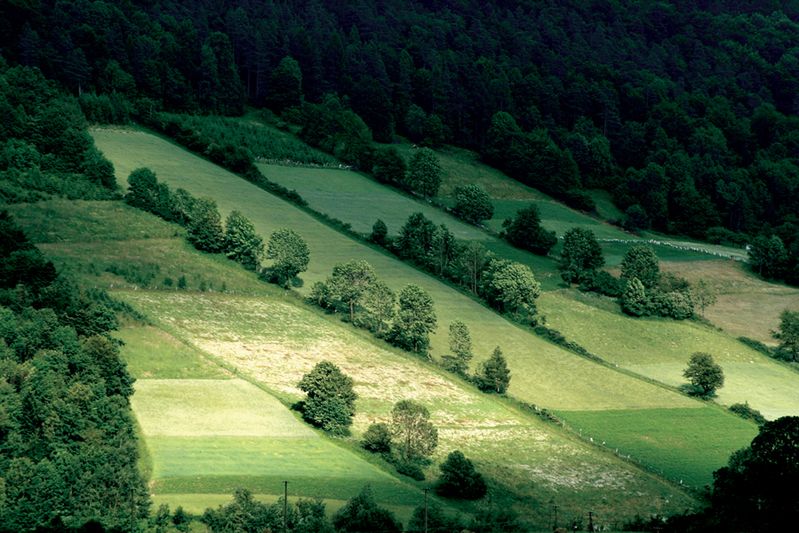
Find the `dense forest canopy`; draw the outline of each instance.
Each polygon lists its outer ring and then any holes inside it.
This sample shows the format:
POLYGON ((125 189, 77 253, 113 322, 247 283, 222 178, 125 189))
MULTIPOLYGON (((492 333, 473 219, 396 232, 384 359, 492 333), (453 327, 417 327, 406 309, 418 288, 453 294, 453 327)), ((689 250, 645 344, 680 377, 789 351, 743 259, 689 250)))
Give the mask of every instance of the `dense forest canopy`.
POLYGON ((246 105, 267 106, 279 112, 304 102, 322 102, 326 94, 337 94, 365 121, 377 141, 389 142, 399 133, 419 142, 437 128, 445 141, 478 149, 486 159, 514 177, 583 208, 590 209, 592 203, 578 193, 589 187, 612 191, 632 230, 649 228, 739 244, 746 240, 740 233, 777 235, 788 257, 771 276, 796 281, 799 223, 799 6, 795 2, 675 1, 440 1, 414 2, 391 0, 284 2, 275 1, 191 2, 129 0, 124 2, 31 0, 4 3, 0 10, 1 53, 9 62, 37 67, 75 93, 96 92, 174 111, 240 114, 246 105))

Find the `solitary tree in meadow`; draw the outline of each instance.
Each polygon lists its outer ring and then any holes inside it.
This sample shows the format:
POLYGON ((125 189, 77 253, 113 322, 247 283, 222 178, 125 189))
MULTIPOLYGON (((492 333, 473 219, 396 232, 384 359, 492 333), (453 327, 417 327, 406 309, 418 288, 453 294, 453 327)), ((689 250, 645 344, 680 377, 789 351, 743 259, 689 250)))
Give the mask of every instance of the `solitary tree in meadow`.
POLYGON ((327 361, 321 361, 311 371, 303 376, 298 386, 307 396, 303 404, 303 417, 311 423, 335 435, 345 435, 349 433, 349 427, 355 412, 355 401, 357 396, 353 389, 353 380, 342 372, 335 364, 327 361))
POLYGON ((695 352, 691 357, 688 365, 683 374, 695 388, 698 396, 707 397, 714 395, 716 390, 724 385, 724 377, 722 369, 714 360, 711 354, 700 352, 695 352))

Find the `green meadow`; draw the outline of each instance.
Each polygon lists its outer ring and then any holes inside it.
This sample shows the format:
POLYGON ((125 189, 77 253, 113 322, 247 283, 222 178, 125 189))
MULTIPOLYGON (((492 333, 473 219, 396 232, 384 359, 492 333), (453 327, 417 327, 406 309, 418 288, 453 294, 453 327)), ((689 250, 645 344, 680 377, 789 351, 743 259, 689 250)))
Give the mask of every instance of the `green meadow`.
MULTIPOLYGON (((322 357, 333 361, 354 377, 359 398, 354 431, 356 439, 372 421, 386 421, 394 401, 411 396, 430 407, 442 441, 434 459, 439 462, 453 449, 463 450, 491 480, 497 498, 513 503, 533 525, 546 522, 552 500, 564 511, 579 516, 586 505, 620 521, 638 512, 673 512, 693 505, 692 500, 675 487, 618 459, 609 449, 602 450, 545 423, 497 397, 485 395, 427 363, 381 343, 302 303, 245 272, 238 292, 182 290, 161 286, 155 291, 133 286, 114 286, 116 280, 88 272, 84 265, 94 260, 89 254, 65 255, 61 244, 40 243, 56 261, 83 272, 84 282, 112 289, 112 294, 146 315, 152 322, 146 325, 128 321, 118 335, 124 342, 122 354, 137 380, 133 406, 147 452, 154 501, 197 511, 228 501, 231 490, 242 485, 254 491, 258 500, 275 501, 285 478, 290 480, 291 495, 323 497, 332 511, 368 481, 379 499, 405 520, 419 501, 419 490, 351 451, 351 444, 333 442, 308 427, 284 407, 301 397, 295 383, 322 357)), ((86 244, 102 245, 107 260, 127 261, 132 270, 154 263, 162 252, 156 247, 131 256, 125 238, 125 217, 118 217, 104 230, 108 238, 98 243, 85 233, 86 244)), ((194 251, 184 251, 176 246, 178 252, 162 272, 167 275, 218 264, 223 279, 242 271, 236 264, 194 251)), ((58 215, 62 205, 56 202, 49 206, 53 228, 68 221, 58 215)), ((84 206, 91 211, 118 210, 117 203, 99 202, 84 206)), ((433 480, 437 474, 435 464, 427 472, 433 480)), ((219 285, 219 279, 208 277, 209 284, 219 285)), ((70 208, 64 206, 63 217, 69 216, 70 208)))
POLYGON ((282 494, 283 480, 290 480, 292 495, 330 500, 334 510, 344 500, 358 493, 366 483, 373 487, 376 499, 387 504, 405 521, 420 502, 420 490, 397 479, 348 450, 340 447, 310 428, 273 396, 249 382, 236 377, 196 348, 159 328, 131 323, 121 329, 118 336, 123 341, 122 354, 130 370, 137 379, 131 404, 149 455, 150 485, 155 501, 179 505, 196 512, 228 501, 235 488, 246 487, 263 500, 272 501, 282 494), (192 494, 186 503, 182 503, 184 494, 192 494))
POLYGON ((758 433, 755 425, 741 425, 734 418, 717 416, 717 408, 707 407, 702 409, 632 410, 607 411, 600 413, 589 411, 561 413, 576 430, 607 447, 620 450, 623 455, 648 466, 660 475, 676 482, 681 485, 699 488, 712 484, 713 478, 707 466, 709 462, 722 465, 727 463, 730 453, 728 448, 731 441, 748 443, 758 433), (678 431, 684 427, 693 427, 701 429, 688 438, 678 431), (655 441, 663 444, 657 447, 651 445, 655 441))
POLYGON ((547 316, 548 324, 576 342, 613 364, 675 387, 687 383, 682 374, 692 353, 700 351, 712 354, 724 371, 725 383, 718 393, 718 401, 725 405, 747 402, 770 419, 799 413, 799 396, 795 392, 799 386, 799 373, 785 365, 765 356, 726 334, 701 323, 655 318, 630 318, 603 302, 604 298, 591 294, 585 295, 568 291, 545 293, 539 300, 542 312, 547 316))
MULTIPOLYGON (((418 284, 430 293, 436 303, 439 327, 432 340, 433 357, 446 353, 446 326, 454 320, 462 320, 468 324, 475 340, 476 364, 500 343, 513 373, 510 394, 518 399, 552 409, 566 411, 639 409, 701 408, 702 404, 666 388, 653 385, 571 354, 533 335, 444 284, 380 252, 341 235, 300 210, 160 138, 143 132, 100 129, 93 131, 97 144, 114 163, 121 180, 136 167, 147 165, 173 187, 183 187, 196 195, 208 195, 216 199, 223 215, 235 207, 251 219, 259 232, 265 236, 280 227, 290 227, 300 232, 311 248, 311 262, 308 271, 303 274, 305 292, 313 282, 327 277, 334 264, 355 258, 366 259, 374 266, 379 276, 396 290, 408 283, 418 284)), ((677 426, 673 428, 677 439, 681 433, 687 440, 698 438, 702 429, 677 426)), ((731 424, 747 428, 751 425, 719 410, 710 416, 726 417, 731 424)), ((706 465, 707 475, 722 464, 711 457, 696 459, 706 465)), ((733 436, 728 444, 730 452, 747 444, 733 436)), ((669 447, 667 443, 652 441, 652 450, 669 447)), ((659 411, 652 411, 652 416, 657 419, 659 411)), ((652 453, 653 460, 657 461, 657 453, 652 453)))

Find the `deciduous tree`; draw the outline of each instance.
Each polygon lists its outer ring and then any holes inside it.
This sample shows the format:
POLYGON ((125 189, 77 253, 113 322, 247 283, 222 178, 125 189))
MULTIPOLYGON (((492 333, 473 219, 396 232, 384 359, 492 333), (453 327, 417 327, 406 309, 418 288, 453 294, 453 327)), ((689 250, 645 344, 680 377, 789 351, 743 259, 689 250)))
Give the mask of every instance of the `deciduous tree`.
POLYGON ((213 253, 217 253, 222 251, 224 247, 224 234, 221 217, 218 210, 216 202, 212 198, 203 197, 195 200, 192 206, 192 210, 189 223, 187 228, 188 232, 187 238, 197 249, 213 253))
POLYGON ((483 275, 482 286, 482 293, 491 306, 502 312, 507 312, 513 314, 519 319, 534 319, 536 312, 536 306, 535 301, 540 294, 540 286, 533 273, 528 266, 505 259, 492 259, 488 265, 483 275))
POLYGON ((789 361, 799 362, 799 312, 784 310, 780 317, 780 325, 778 330, 772 333, 773 337, 781 342, 780 343, 775 353, 780 358, 789 361))
POLYGON ((441 475, 436 485, 436 491, 439 495, 449 498, 472 500, 481 498, 487 493, 487 487, 482 475, 476 471, 473 462, 466 458, 462 452, 457 450, 450 453, 445 461, 440 465, 441 475))
POLYGON ((437 321, 434 309, 433 300, 426 291, 415 285, 408 285, 401 290, 399 297, 399 308, 391 331, 388 338, 390 342, 404 349, 421 354, 427 353, 430 333, 435 330, 437 321))
POLYGON ((515 247, 524 249, 540 255, 547 255, 549 251, 557 242, 555 232, 544 229, 541 225, 541 219, 537 208, 534 204, 530 204, 529 206, 523 209, 519 210, 514 218, 505 220, 503 224, 505 238, 515 247))
POLYGON ((434 197, 437 193, 441 183, 442 177, 442 170, 435 152, 428 148, 420 148, 415 151, 411 157, 408 167, 408 172, 405 183, 409 189, 429 198, 434 197))
POLYGON ((691 357, 688 365, 683 374, 695 388, 699 396, 706 397, 714 395, 715 391, 723 386, 724 382, 724 377, 722 369, 713 359, 712 355, 702 352, 695 352, 691 357))
POLYGON ((230 258, 240 263, 249 270, 257 271, 259 267, 261 258, 264 253, 264 246, 262 238, 256 233, 255 228, 250 220, 245 217, 237 210, 233 210, 226 219, 225 226, 225 254, 230 258))
POLYGON ((563 280, 570 284, 578 283, 604 265, 605 261, 599 244, 594 233, 588 229, 575 227, 568 230, 564 235, 563 246, 558 266, 563 280))
POLYGON ((396 403, 391 413, 391 429, 393 446, 400 459, 406 462, 413 462, 424 460, 436 449, 438 442, 438 431, 430 421, 430 413, 426 407, 412 400, 403 400, 396 403))
POLYGON ((309 373, 305 374, 297 386, 307 394, 303 407, 303 417, 311 423, 335 435, 345 435, 349 433, 349 427, 352 423, 352 419, 355 413, 355 401, 357 396, 353 389, 353 380, 342 372, 335 364, 327 361, 321 361, 309 373))
POLYGON ((325 282, 329 304, 339 311, 347 312, 351 322, 355 322, 355 316, 356 310, 365 294, 377 280, 374 270, 366 260, 353 260, 346 263, 338 264, 334 266, 332 274, 325 282))
POLYGON ((470 184, 455 189, 455 206, 452 208, 455 215, 468 222, 475 224, 479 224, 493 217, 494 207, 490 197, 486 191, 478 185, 470 184))
POLYGON ((636 277, 646 289, 650 289, 656 286, 659 280, 660 275, 658 259, 654 251, 650 246, 644 245, 633 245, 625 254, 621 264, 621 278, 626 281, 636 277))
POLYGON ((334 516, 332 520, 337 532, 365 533, 376 532, 397 533, 402 532, 402 527, 391 512, 377 505, 372 494, 371 488, 367 485, 360 493, 349 500, 334 516))
POLYGON ((287 287, 296 276, 307 269, 310 257, 310 253, 307 245, 300 235, 291 229, 283 228, 272 233, 269 240, 266 257, 272 261, 272 265, 265 270, 266 277, 274 282, 287 287))

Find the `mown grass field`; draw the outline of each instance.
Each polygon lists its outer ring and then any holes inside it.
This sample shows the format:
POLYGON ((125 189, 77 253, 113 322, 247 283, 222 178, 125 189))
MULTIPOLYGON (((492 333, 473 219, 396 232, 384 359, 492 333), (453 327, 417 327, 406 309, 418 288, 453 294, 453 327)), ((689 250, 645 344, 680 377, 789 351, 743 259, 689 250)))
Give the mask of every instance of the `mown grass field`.
POLYGON ((705 311, 706 318, 734 336, 745 336, 770 344, 777 343, 770 333, 778 328, 782 311, 786 310, 799 311, 799 288, 765 281, 758 278, 742 263, 728 260, 693 262, 689 264, 677 261, 662 265, 663 269, 684 277, 692 282, 703 280, 717 292, 719 300, 705 311))
POLYGON ((747 402, 769 418, 799 414, 799 372, 763 355, 724 333, 700 323, 656 318, 631 319, 593 295, 584 295, 570 291, 545 293, 539 300, 541 309, 551 326, 611 363, 675 387, 688 383, 682 374, 692 353, 700 351, 712 354, 724 370, 725 385, 718 393, 718 401, 725 405, 747 402))
POLYGON ((346 499, 358 493, 365 484, 371 485, 378 500, 388 505, 404 520, 408 519, 414 507, 419 504, 420 492, 413 486, 399 481, 355 454, 332 443, 302 422, 274 397, 250 383, 234 376, 192 346, 153 326, 129 324, 118 333, 123 342, 122 354, 130 370, 137 379, 132 405, 149 456, 150 488, 156 503, 167 503, 200 513, 206 508, 228 502, 235 488, 246 487, 263 500, 274 501, 282 494, 283 480, 290 480, 292 495, 323 498, 333 511, 346 499))
MULTIPOLYGON (((158 291, 116 292, 116 294, 203 350, 214 354, 243 375, 251 376, 289 403, 302 397, 296 385, 302 375, 321 359, 332 361, 354 379, 358 397, 354 432, 357 437, 373 422, 387 422, 392 405, 398 400, 410 398, 427 405, 440 432, 440 444, 435 456, 436 462, 443 460, 450 450, 459 449, 476 462, 478 468, 502 487, 519 495, 526 504, 519 509, 531 514, 532 521, 540 523, 547 509, 539 504, 554 498, 565 511, 578 512, 580 504, 594 506, 607 515, 622 500, 628 508, 650 505, 653 496, 664 505, 688 505, 688 501, 670 488, 631 468, 611 455, 556 431, 529 415, 523 414, 493 397, 481 394, 420 360, 379 344, 330 318, 288 303, 252 297, 158 291), (267 325, 268 317, 281 317, 280 324, 267 325), (187 316, 182 309, 193 309, 187 316)), ((427 469, 429 478, 436 478, 436 468, 427 469)), ((196 448, 203 449, 205 444, 198 441, 196 448)))
POLYGON ((595 442, 601 439, 607 447, 622 450, 636 460, 648 465, 656 465, 658 473, 683 485, 701 487, 713 484, 707 468, 707 461, 725 465, 729 457, 728 445, 731 440, 748 443, 758 432, 753 425, 742 425, 732 418, 716 416, 716 408, 708 407, 702 409, 634 410, 607 411, 600 414, 590 411, 562 413, 578 431, 593 438, 595 442), (702 428, 691 440, 679 434, 675 429, 686 426, 702 428), (652 448, 651 441, 657 441, 666 444, 661 448, 652 448), (703 450, 699 455, 695 450, 703 450))
POLYGON ((259 169, 266 177, 290 189, 295 189, 313 208, 350 224, 355 231, 366 234, 370 233, 374 222, 379 218, 385 222, 391 235, 397 235, 409 216, 416 212, 421 212, 436 224, 445 224, 457 239, 487 241, 491 236, 475 227, 465 223, 441 210, 431 205, 396 192, 367 177, 352 171, 332 169, 299 168, 265 164, 258 164, 259 169))
MULTIPOLYGON (((564 514, 581 515, 587 506, 618 523, 638 512, 666 512, 682 510, 694 502, 670 485, 538 420, 493 396, 484 395, 426 363, 378 343, 335 319, 275 293, 266 285, 263 292, 232 293, 122 288, 112 293, 150 316, 158 326, 129 323, 121 330, 123 356, 137 379, 133 406, 147 447, 155 502, 196 511, 228 501, 231 490, 243 485, 256 492, 259 499, 275 501, 283 479, 291 479, 290 494, 323 497, 332 512, 367 481, 386 505, 406 520, 419 494, 341 446, 334 445, 309 429, 282 405, 301 398, 295 382, 321 358, 333 360, 355 378, 359 397, 355 431, 357 437, 371 421, 386 420, 394 400, 413 397, 428 405, 441 432, 441 444, 435 458, 439 462, 452 448, 464 451, 491 480, 500 501, 515 493, 511 500, 531 524, 545 524, 553 500, 564 514), (284 404, 240 377, 260 383, 284 404)), ((144 246, 141 255, 129 258, 125 239, 103 240, 107 256, 124 257, 133 269, 153 262, 144 246)), ((174 268, 185 269, 179 260, 201 265, 212 256, 193 252, 178 255, 174 268)), ((60 262, 79 269, 84 256, 61 257, 60 262)), ((115 204, 94 203, 91 209, 118 209, 115 204)), ((97 275, 93 283, 109 288, 109 281, 97 275)), ((224 263, 231 275, 240 268, 230 262, 224 263)), ((51 211, 61 223, 56 203, 51 211)), ((125 235, 106 228, 111 237, 125 235)), ((429 469, 430 478, 437 476, 435 466, 429 469)), ((252 285, 262 285, 248 273, 252 285)), ((124 226, 124 216, 113 222, 124 226)))
MULTIPOLYGON (((556 347, 512 324, 472 300, 441 283, 379 252, 346 238, 290 205, 155 136, 133 131, 95 130, 96 143, 116 165, 119 176, 124 177, 134 168, 146 164, 158 173, 159 177, 174 187, 181 186, 195 194, 214 196, 223 214, 235 207, 251 219, 260 233, 266 235, 278 227, 292 227, 302 234, 311 249, 310 269, 303 275, 306 291, 312 282, 323 279, 336 263, 356 258, 366 259, 375 267, 379 277, 397 290, 408 282, 418 284, 430 293, 436 303, 440 327, 432 340, 434 357, 446 352, 446 326, 456 318, 468 323, 475 341, 476 363, 487 356, 496 344, 501 344, 513 372, 510 393, 519 399, 562 411, 641 409, 698 408, 703 404, 678 394, 595 364, 556 347)), ((674 426, 674 435, 684 433, 686 440, 701 438, 701 428, 674 426)), ((715 416, 728 417, 731 424, 750 425, 718 410, 715 416)), ((711 458, 697 460, 707 465, 708 473, 720 465, 711 458)), ((732 438, 728 445, 731 452, 747 443, 732 438)), ((651 446, 654 451, 669 445, 653 440, 651 446)), ((652 417, 657 418, 659 413, 652 410, 652 417)))

